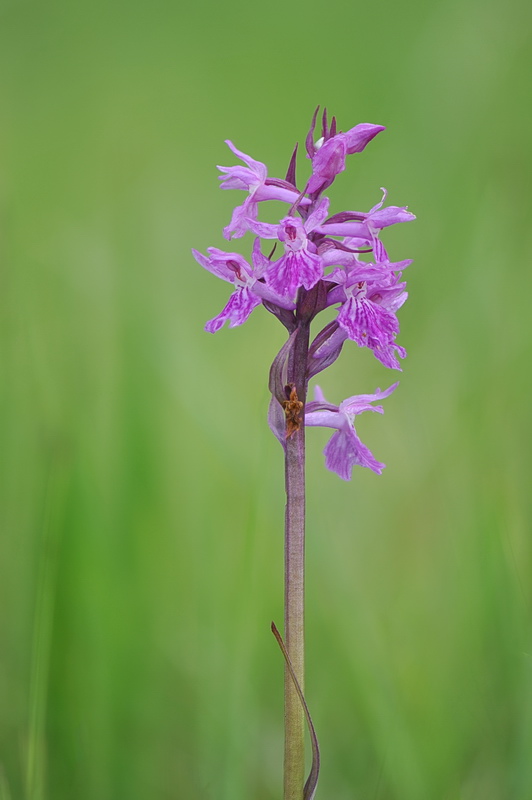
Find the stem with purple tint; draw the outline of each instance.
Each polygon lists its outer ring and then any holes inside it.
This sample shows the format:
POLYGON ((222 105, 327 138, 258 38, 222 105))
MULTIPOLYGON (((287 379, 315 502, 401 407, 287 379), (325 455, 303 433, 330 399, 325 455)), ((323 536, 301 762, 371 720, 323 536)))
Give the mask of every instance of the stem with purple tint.
MULTIPOLYGON (((290 416, 287 408, 287 435, 285 457, 286 510, 285 519, 285 642, 298 683, 304 692, 304 555, 305 533, 305 445, 304 404, 306 400, 307 380, 306 374, 309 343, 309 323, 300 321, 288 367, 288 383, 296 389, 291 401, 301 404, 297 414, 299 425, 290 433, 290 416)), ((303 796, 305 758, 304 747, 304 712, 296 689, 287 667, 285 667, 285 744, 284 767, 284 800, 301 800, 303 796)))

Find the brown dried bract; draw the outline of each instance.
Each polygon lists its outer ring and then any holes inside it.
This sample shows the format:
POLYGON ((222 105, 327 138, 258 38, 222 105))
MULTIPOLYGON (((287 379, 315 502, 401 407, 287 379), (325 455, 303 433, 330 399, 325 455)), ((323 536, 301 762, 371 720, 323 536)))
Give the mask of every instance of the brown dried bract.
POLYGON ((282 402, 285 413, 286 421, 286 437, 287 439, 294 433, 300 429, 302 422, 301 416, 300 415, 303 408, 303 404, 298 398, 296 387, 292 385, 293 386, 287 387, 287 391, 290 388, 290 393, 288 399, 282 402))

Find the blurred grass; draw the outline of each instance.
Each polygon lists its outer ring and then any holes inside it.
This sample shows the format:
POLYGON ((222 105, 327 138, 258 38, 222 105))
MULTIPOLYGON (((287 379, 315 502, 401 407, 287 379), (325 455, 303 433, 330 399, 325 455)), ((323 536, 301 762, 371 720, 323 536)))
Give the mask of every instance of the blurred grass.
MULTIPOLYGON (((228 290, 195 265, 189 247, 223 246, 221 231, 238 197, 217 192, 215 163, 233 163, 222 142, 226 137, 282 175, 295 140, 303 140, 315 104, 326 104, 345 129, 360 121, 384 123, 389 130, 351 163, 331 194, 335 208, 372 206, 386 185, 391 204, 409 204, 419 222, 388 234, 392 256, 416 258, 408 273, 411 298, 401 313, 401 342, 409 351, 399 392, 387 404, 384 418, 360 420, 359 433, 388 468, 381 478, 360 471, 348 485, 323 469, 324 432, 309 431, 308 640, 307 692, 324 752, 319 795, 340 800, 527 800, 532 797, 532 703, 530 491, 530 140, 530 8, 523 0, 391 4, 218 4, 11 2, 1 5, 2 108, 0 207, 3 224, 0 306, 0 792, 3 800, 269 799, 281 796, 282 662, 269 632, 270 619, 282 620, 282 453, 266 426, 268 367, 284 336, 268 315, 257 312, 244 328, 208 336, 201 328, 224 304, 228 290)), ((394 380, 368 353, 349 348, 320 382, 332 402, 394 380)))

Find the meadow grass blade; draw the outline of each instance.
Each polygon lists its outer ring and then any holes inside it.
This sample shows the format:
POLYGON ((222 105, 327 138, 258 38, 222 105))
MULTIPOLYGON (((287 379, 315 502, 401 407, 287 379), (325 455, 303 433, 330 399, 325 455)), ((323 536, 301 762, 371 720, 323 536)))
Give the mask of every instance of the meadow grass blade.
POLYGON ((45 494, 43 515, 42 538, 35 607, 29 694, 29 723, 26 768, 26 792, 27 800, 44 800, 46 795, 45 784, 46 738, 45 729, 49 671, 52 640, 59 538, 59 512, 61 505, 63 482, 63 473, 56 457, 50 467, 45 494))

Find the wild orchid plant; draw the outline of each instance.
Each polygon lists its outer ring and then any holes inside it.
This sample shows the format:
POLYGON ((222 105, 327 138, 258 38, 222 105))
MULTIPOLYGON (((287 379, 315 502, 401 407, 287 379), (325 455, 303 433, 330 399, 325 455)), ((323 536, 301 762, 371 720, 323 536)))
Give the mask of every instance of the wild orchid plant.
POLYGON ((246 166, 220 167, 221 189, 241 189, 248 193, 242 205, 237 206, 223 235, 227 239, 243 237, 248 231, 255 235, 250 262, 238 253, 208 247, 208 256, 192 251, 201 266, 234 286, 225 308, 204 326, 214 334, 228 321, 230 328, 243 324, 257 306, 262 305, 286 327, 289 336, 270 368, 269 426, 284 448, 286 499, 285 532, 285 645, 275 625, 271 625, 285 657, 285 731, 284 800, 313 800, 319 771, 319 748, 304 696, 304 547, 305 525, 305 427, 322 426, 334 431, 324 450, 326 467, 348 481, 356 464, 380 474, 384 466, 359 439, 354 422, 363 411, 383 412, 382 406, 373 404, 391 395, 398 383, 372 394, 354 395, 336 405, 327 401, 319 386, 315 387, 314 400, 307 402, 308 381, 336 361, 347 339, 369 349, 384 366, 401 371, 399 360, 407 354, 395 341, 399 328, 396 312, 408 298, 401 272, 411 261, 391 262, 380 238, 381 230, 391 225, 416 219, 405 207, 385 206, 386 192, 370 212, 346 211, 329 215, 329 198, 323 194, 346 167, 346 156, 360 152, 385 127, 362 122, 344 133, 338 132, 334 116, 329 124, 324 111, 320 138, 314 142, 317 108, 306 141, 306 150, 313 169, 302 191, 296 186, 296 144, 285 179, 269 178, 266 166, 237 149, 230 140, 226 144, 246 166), (286 202, 287 212, 277 225, 258 221, 259 203, 271 200, 286 202), (337 305, 338 315, 310 341, 310 325, 320 312, 337 305), (310 727, 313 755, 312 770, 304 785, 304 717, 310 727), (268 255, 263 254, 261 239, 275 242, 268 255), (283 255, 273 258, 278 242, 283 255))

